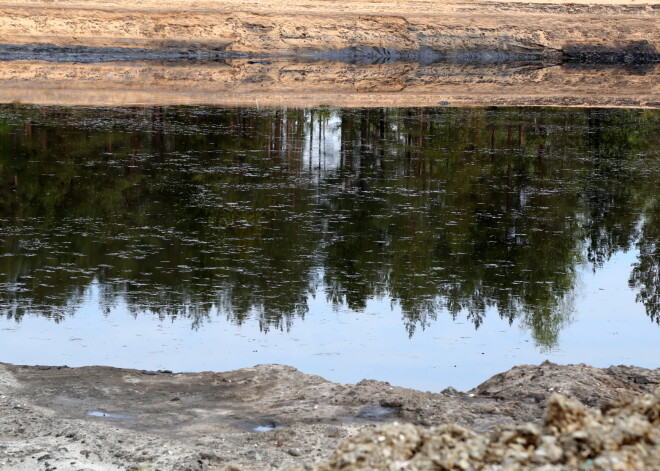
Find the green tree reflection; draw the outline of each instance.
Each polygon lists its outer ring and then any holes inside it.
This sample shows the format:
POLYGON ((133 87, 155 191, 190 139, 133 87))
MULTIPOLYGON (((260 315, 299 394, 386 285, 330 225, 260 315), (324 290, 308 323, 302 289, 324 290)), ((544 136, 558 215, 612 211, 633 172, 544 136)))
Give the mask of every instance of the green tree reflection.
POLYGON ((104 312, 123 302, 136 314, 146 310, 164 317, 187 317, 196 325, 217 310, 239 324, 251 315, 259 317, 262 329, 287 329, 308 311, 307 299, 321 290, 333 304, 361 311, 371 298, 387 296, 401 306, 408 334, 434 321, 439 313, 466 313, 477 328, 489 310, 527 326, 540 346, 553 347, 562 326, 570 320, 577 267, 588 261, 596 270, 615 252, 638 247, 641 253, 629 279, 653 320, 658 321, 658 166, 659 114, 654 111, 526 109, 269 110, 196 108, 84 110, 80 109, 6 107, 0 110, 0 239, 2 245, 0 301, 6 316, 18 319, 31 312, 59 319, 76 311, 92 289, 99 292, 104 312))

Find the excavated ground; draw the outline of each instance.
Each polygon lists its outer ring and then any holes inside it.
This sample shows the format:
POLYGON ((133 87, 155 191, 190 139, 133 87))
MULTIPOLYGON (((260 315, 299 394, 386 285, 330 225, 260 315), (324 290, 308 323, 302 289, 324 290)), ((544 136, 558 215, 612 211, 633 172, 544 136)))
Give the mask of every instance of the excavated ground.
POLYGON ((435 106, 546 105, 565 106, 660 107, 660 84, 658 78, 660 5, 651 0, 575 0, 476 1, 386 0, 340 2, 333 0, 199 0, 106 0, 0 0, 0 102, 88 106, 201 104, 253 106, 435 106))
POLYGON ((0 103, 18 102, 43 105, 88 106, 168 105, 280 106, 299 107, 324 105, 349 107, 446 106, 515 106, 521 105, 660 108, 660 67, 653 64, 620 66, 606 65, 592 66, 519 61, 496 64, 441 62, 437 63, 399 62, 380 64, 353 64, 335 61, 301 61, 232 59, 224 61, 157 61, 86 63, 59 63, 30 60, 0 62, 0 103))
MULTIPOLYGON (((403 469, 401 462, 410 461, 413 470, 428 468, 446 435, 456 438, 452 448, 469 462, 497 462, 497 450, 512 444, 523 469, 533 468, 531 458, 525 460, 525 453, 550 453, 552 467, 563 460, 570 464, 571 448, 582 439, 566 437, 566 453, 556 457, 564 435, 617 422, 600 416, 598 411, 584 412, 583 407, 600 408, 610 401, 625 401, 642 398, 660 386, 660 370, 621 366, 600 369, 585 365, 562 366, 546 362, 538 366, 523 365, 496 376, 465 394, 451 388, 435 393, 411 390, 368 379, 352 386, 333 383, 286 366, 264 365, 223 373, 181 373, 140 371, 103 367, 69 368, 0 364, 0 470, 203 470, 227 469, 235 466, 245 469, 271 469, 288 465, 323 469, 356 468, 403 469), (544 412, 548 403, 556 418, 549 422, 544 412), (557 393, 580 403, 550 397, 557 393), (420 446, 426 442, 435 452, 420 446), (400 434, 409 438, 398 442, 400 434), (541 438, 554 434, 555 439, 541 438)), ((658 465, 660 438, 649 431, 658 429, 653 415, 628 419, 625 430, 615 437, 608 429, 591 433, 604 436, 600 450, 632 443, 638 451, 630 455, 658 465)), ((583 461, 599 457, 590 441, 591 452, 578 456, 583 461)))
POLYGON ((560 55, 587 58, 588 54, 608 55, 614 60, 653 59, 658 48, 658 5, 650 1, 601 0, 595 4, 582 0, 570 3, 557 0, 539 3, 532 1, 437 1, 425 0, 380 1, 232 0, 215 1, 167 0, 116 1, 38 0, 3 0, 0 4, 0 42, 10 45, 104 48, 136 48, 205 54, 322 56, 332 54, 335 58, 366 57, 431 59, 444 56, 501 57, 518 54, 530 57, 547 57, 560 55), (617 55, 624 51, 628 57, 617 55))

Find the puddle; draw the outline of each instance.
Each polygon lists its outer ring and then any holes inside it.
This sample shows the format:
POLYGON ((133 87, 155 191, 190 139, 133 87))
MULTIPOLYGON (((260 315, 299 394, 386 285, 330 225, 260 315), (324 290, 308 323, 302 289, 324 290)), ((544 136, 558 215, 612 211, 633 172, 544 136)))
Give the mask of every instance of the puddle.
POLYGON ((248 420, 235 423, 234 426, 239 429, 247 431, 263 433, 282 428, 286 425, 266 418, 261 420, 248 420))
POLYGON ((274 423, 270 424, 257 426, 252 429, 253 431, 258 432, 266 432, 278 429, 283 427, 283 425, 274 423))
POLYGON ((132 419, 135 417, 131 415, 112 413, 107 412, 90 410, 91 411, 87 411, 87 415, 95 417, 99 417, 113 419, 132 419))
POLYGON ((356 417, 360 419, 377 420, 384 420, 392 416, 396 412, 395 409, 372 405, 368 405, 359 410, 356 417))

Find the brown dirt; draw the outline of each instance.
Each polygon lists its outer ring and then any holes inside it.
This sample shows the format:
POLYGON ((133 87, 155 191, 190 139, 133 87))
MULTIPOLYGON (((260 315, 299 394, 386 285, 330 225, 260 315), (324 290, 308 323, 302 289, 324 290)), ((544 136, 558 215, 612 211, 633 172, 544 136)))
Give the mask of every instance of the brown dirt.
POLYGON ((255 106, 435 106, 444 101, 453 106, 523 105, 659 107, 660 101, 658 66, 660 7, 651 0, 547 1, 386 1, 227 0, 223 1, 137 0, 132 2, 92 0, 0 0, 0 98, 0 102, 91 106, 197 104, 255 106), (195 61, 168 61, 185 58, 195 61), (576 62, 589 67, 575 67, 576 62))
POLYGON ((0 37, 5 44, 50 44, 71 46, 171 48, 179 47, 240 53, 273 54, 299 54, 322 51, 336 51, 348 48, 378 48, 382 50, 415 51, 430 49, 446 53, 462 51, 489 51, 551 54, 575 45, 596 46, 623 46, 638 41, 648 42, 657 49, 659 8, 651 2, 605 0, 594 4, 584 1, 568 3, 556 0, 544 2, 478 1, 357 1, 353 2, 288 0, 234 0, 221 2, 180 0, 127 2, 81 1, 70 0, 25 2, 18 0, 4 0, 0 5, 0 37))
POLYGON ((546 362, 537 366, 523 365, 494 377, 466 394, 449 388, 441 392, 424 392, 391 386, 387 383, 366 380, 354 385, 341 385, 280 365, 265 365, 223 373, 188 373, 150 372, 102 367, 77 368, 0 365, 0 470, 85 469, 90 470, 141 469, 179 470, 188 469, 225 469, 230 465, 250 469, 270 469, 287 465, 306 466, 327 459, 340 442, 384 423, 398 422, 415 424, 419 430, 450 423, 481 433, 531 422, 539 427, 543 422, 544 410, 551 395, 557 392, 597 408, 612 400, 623 401, 649 393, 660 385, 660 371, 631 367, 594 368, 586 365, 561 366, 546 362))
POLYGON ((422 64, 415 62, 357 65, 334 61, 301 62, 273 60, 266 64, 244 59, 234 59, 223 62, 155 62, 55 63, 43 61, 18 61, 0 62, 0 102, 18 102, 46 105, 79 105, 88 106, 194 104, 245 106, 437 106, 441 102, 448 102, 448 106, 527 105, 634 107, 660 107, 660 67, 655 65, 622 67, 608 66, 592 67, 520 62, 488 65, 451 63, 422 64))

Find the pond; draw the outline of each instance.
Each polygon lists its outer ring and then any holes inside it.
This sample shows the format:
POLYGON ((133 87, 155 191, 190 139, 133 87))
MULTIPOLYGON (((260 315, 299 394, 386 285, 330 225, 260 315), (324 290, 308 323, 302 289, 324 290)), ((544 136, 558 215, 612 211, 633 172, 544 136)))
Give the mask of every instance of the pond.
POLYGON ((658 110, 526 108, 307 109, 176 107, 74 109, 6 105, 0 113, 0 361, 23 364, 103 365, 181 371, 224 370, 278 362, 343 383, 368 378, 434 391, 450 385, 464 390, 513 365, 551 360, 561 363, 622 364, 657 367, 660 333, 660 114, 658 110))

